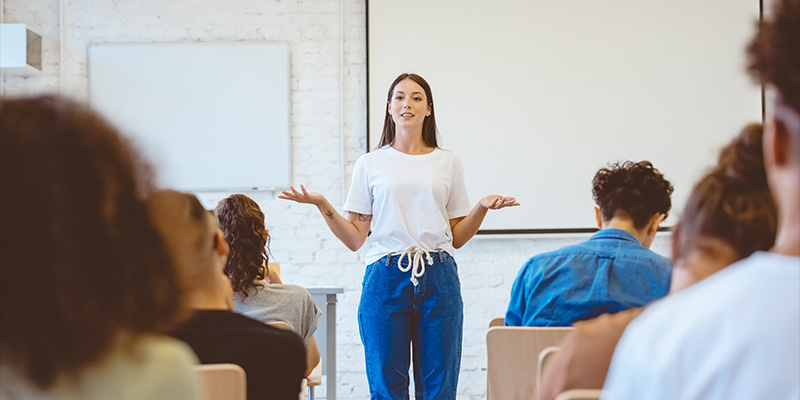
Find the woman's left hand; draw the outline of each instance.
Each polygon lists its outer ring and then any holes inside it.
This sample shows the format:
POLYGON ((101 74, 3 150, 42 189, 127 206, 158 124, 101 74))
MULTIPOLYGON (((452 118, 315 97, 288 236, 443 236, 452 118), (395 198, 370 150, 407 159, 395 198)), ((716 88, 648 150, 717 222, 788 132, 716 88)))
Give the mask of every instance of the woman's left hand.
POLYGON ((487 209, 491 209, 495 210, 500 209, 507 207, 519 206, 521 204, 513 197, 508 196, 492 195, 488 195, 480 200, 479 204, 483 207, 487 209))

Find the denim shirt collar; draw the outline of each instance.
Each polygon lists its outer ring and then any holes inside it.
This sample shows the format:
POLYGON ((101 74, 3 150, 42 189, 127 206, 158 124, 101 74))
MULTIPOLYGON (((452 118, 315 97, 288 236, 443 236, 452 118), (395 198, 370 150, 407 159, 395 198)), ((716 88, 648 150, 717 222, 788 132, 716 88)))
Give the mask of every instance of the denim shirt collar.
POLYGON ((621 229, 613 228, 606 228, 598 231, 588 240, 602 239, 611 238, 615 239, 619 239, 633 242, 641 245, 640 241, 631 233, 621 229))

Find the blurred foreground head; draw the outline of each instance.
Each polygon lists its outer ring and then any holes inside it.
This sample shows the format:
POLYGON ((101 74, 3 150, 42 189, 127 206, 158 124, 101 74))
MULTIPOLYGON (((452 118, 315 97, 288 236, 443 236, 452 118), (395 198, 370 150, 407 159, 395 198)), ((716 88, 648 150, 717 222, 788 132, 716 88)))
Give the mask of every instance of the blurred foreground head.
POLYGON ((673 236, 673 258, 675 262, 672 291, 680 290, 757 251, 768 251, 774 244, 777 227, 777 211, 769 190, 764 166, 762 141, 763 131, 761 124, 750 124, 737 137, 720 152, 718 164, 693 187, 673 236))
POLYGON ((749 69, 752 75, 759 81, 776 92, 771 112, 766 117, 764 137, 764 160, 768 181, 779 213, 778 233, 773 251, 783 255, 800 256, 800 52, 798 48, 798 38, 800 38, 800 0, 776 0, 771 11, 760 25, 758 32, 748 47, 749 69))
POLYGON ((170 329, 182 310, 177 280, 164 246, 150 220, 144 199, 153 189, 148 168, 115 129, 87 107, 54 95, 34 98, 0 99, 0 190, 2 194, 0 252, 0 365, 31 381, 33 385, 46 389, 61 375, 77 375, 82 368, 99 359, 120 335, 163 331, 170 329))

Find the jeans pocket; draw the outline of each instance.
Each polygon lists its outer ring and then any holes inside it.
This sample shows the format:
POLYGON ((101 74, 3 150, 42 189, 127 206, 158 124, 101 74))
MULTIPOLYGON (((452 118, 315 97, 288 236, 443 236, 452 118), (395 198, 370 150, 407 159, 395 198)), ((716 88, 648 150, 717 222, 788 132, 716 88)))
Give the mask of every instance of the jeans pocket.
POLYGON ((387 262, 382 258, 378 260, 368 265, 367 265, 362 283, 362 294, 369 285, 376 270, 383 267, 387 262))
POLYGON ((452 275, 452 279, 457 283, 460 289, 460 278, 458 272, 458 268, 456 262, 454 258, 448 254, 443 261, 444 264, 446 264, 449 271, 452 275))

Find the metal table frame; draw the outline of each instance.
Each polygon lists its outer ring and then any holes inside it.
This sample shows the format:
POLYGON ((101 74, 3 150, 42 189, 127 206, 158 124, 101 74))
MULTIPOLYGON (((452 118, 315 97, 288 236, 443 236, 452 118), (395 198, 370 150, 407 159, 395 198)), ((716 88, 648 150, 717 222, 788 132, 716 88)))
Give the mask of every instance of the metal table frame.
POLYGON ((326 377, 327 385, 326 400, 336 400, 336 313, 337 293, 344 293, 344 289, 340 287, 313 287, 307 289, 312 296, 316 304, 323 312, 315 335, 322 357, 322 372, 326 377), (325 340, 320 340, 322 335, 325 340))

